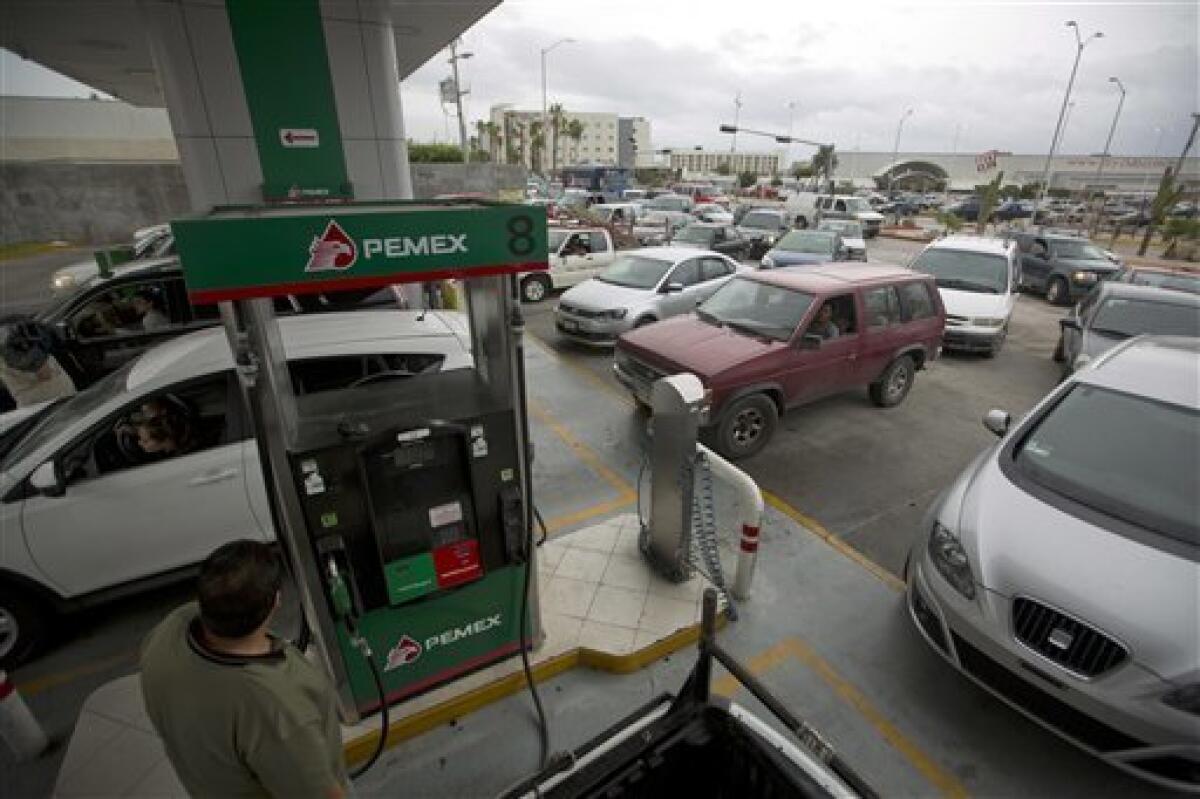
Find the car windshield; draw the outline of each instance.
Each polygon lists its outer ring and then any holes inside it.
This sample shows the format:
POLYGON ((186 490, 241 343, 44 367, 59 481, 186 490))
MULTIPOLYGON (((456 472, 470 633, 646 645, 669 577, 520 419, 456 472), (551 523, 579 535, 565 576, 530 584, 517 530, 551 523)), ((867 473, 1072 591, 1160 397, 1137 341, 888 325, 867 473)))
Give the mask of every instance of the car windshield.
POLYGON ((1083 260, 1094 260, 1107 261, 1106 257, 1102 251, 1090 242, 1082 241, 1056 241, 1053 246, 1058 257, 1066 259, 1083 260))
POLYGON ((858 222, 847 220, 825 220, 820 223, 819 230, 827 230, 839 233, 846 238, 862 238, 862 230, 861 226, 858 222))
POLYGON ((871 212, 874 210, 867 201, 860 198, 849 198, 845 200, 847 211, 851 213, 858 213, 871 212))
POLYGON ((770 213, 752 213, 746 214, 740 223, 742 227, 767 230, 777 230, 782 226, 780 218, 778 215, 770 213))
POLYGON ((834 253, 834 236, 829 233, 792 231, 783 237, 776 245, 777 249, 794 252, 824 254, 834 253))
POLYGON ((1191 545, 1200 545, 1200 492, 1196 491, 1195 476, 1200 468, 1200 414, 1193 410, 1079 383, 1026 437, 1014 455, 1020 471, 1039 484, 1063 496, 1117 518, 1191 545))
POLYGON ((671 261, 638 255, 624 255, 617 259, 602 273, 596 279, 613 285, 641 289, 651 289, 657 285, 673 264, 671 261))
POLYGON ((121 395, 125 391, 127 376, 138 359, 134 359, 88 388, 53 406, 6 455, 0 465, 6 467, 17 463, 29 454, 56 438, 72 424, 85 417, 114 397, 121 395))
POLYGON ((675 237, 673 241, 705 245, 709 245, 714 240, 716 229, 693 225, 683 228, 675 237))
POLYGON ((1193 305, 1149 301, 1119 297, 1111 297, 1103 301, 1091 323, 1090 327, 1093 331, 1127 337, 1144 334, 1195 336, 1200 335, 1200 308, 1193 305))
POLYGON ((648 207, 652 209, 668 211, 677 211, 681 212, 686 211, 687 198, 677 197, 660 196, 651 200, 648 207))
POLYGON ((1200 293, 1200 274, 1173 273, 1144 271, 1134 271, 1128 282, 1137 285, 1144 285, 1196 293, 1200 293))
POLYGON ((813 301, 813 296, 799 291, 780 287, 745 278, 734 278, 715 292, 698 310, 702 317, 709 321, 729 327, 739 332, 783 341, 789 339, 813 301))
POLYGON ((923 252, 912 265, 913 269, 933 276, 938 287, 983 293, 1006 293, 1008 286, 1008 262, 1004 256, 975 252, 936 248, 923 252))
POLYGON ((559 230, 550 230, 548 238, 548 248, 550 253, 557 253, 569 234, 569 231, 559 230))

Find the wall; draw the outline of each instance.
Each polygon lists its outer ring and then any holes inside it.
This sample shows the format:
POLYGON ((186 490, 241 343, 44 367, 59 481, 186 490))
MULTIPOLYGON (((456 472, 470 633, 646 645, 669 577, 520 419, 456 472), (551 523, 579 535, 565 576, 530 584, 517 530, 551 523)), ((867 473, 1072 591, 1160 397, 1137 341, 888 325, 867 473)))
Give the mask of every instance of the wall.
POLYGON ((28 163, 0 163, 0 243, 60 240, 88 243, 128 241, 133 230, 188 213, 189 203, 181 169, 177 164, 110 164, 28 163))
MULTIPOLYGON (((178 163, 156 164, 89 164, 0 162, 0 243, 60 240, 86 243, 127 242, 133 230, 189 214, 189 202, 181 168, 178 163)), ((413 164, 412 170, 415 198, 431 198, 439 194, 478 193, 494 199, 519 200, 523 195, 528 173, 524 166, 483 164, 413 164)))
POLYGON ((178 156, 166 112, 159 108, 138 108, 119 101, 81 99, 2 96, 0 100, 0 161, 21 161, 175 162, 178 156))

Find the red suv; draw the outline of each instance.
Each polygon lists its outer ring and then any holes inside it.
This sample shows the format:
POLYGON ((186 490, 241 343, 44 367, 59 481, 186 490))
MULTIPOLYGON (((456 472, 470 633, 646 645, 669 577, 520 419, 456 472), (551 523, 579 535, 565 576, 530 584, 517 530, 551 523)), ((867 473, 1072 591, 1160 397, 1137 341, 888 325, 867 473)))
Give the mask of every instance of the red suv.
POLYGON ((838 264, 816 267, 771 270, 737 275, 689 315, 632 330, 617 339, 614 372, 642 406, 649 404, 650 384, 665 375, 691 371, 702 380, 710 396, 706 420, 718 451, 730 458, 746 457, 759 451, 771 437, 783 411, 831 394, 866 386, 874 403, 884 408, 900 404, 912 386, 915 373, 938 355, 946 316, 933 278, 900 267, 838 264))

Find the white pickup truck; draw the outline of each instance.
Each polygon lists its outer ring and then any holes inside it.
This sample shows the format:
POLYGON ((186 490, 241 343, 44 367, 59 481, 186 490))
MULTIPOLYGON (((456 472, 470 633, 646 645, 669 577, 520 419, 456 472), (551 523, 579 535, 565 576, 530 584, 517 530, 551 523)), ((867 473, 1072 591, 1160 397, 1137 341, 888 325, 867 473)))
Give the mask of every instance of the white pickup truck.
POLYGON ((614 244, 609 231, 602 227, 580 226, 561 227, 550 226, 548 243, 550 268, 547 272, 534 272, 523 275, 520 282, 522 299, 526 302, 540 302, 552 291, 566 289, 593 277, 612 263, 615 257, 614 244))
POLYGON ((785 203, 785 208, 793 225, 802 229, 816 226, 820 218, 851 218, 861 222, 865 237, 870 238, 877 235, 884 220, 883 215, 875 211, 866 199, 851 195, 833 195, 810 192, 799 192, 789 196, 785 203))

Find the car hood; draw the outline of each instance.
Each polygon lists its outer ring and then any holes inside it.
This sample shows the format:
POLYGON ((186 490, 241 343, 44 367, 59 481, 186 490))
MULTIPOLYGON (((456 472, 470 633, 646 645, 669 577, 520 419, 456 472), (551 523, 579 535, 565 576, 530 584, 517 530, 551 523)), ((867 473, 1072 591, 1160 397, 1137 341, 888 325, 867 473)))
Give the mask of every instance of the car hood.
POLYGON ((1169 679, 1197 668, 1200 649, 1200 609, 1195 596, 1200 580, 1200 564, 1138 542, 1070 515, 1022 490, 1003 473, 994 454, 979 462, 956 517, 942 519, 954 525, 969 556, 976 579, 990 590, 1008 597, 1025 595, 1064 611, 1123 641, 1138 663, 1169 679))
POLYGON ((1001 294, 991 294, 938 287, 947 314, 965 317, 1007 317, 1010 312, 1010 301, 1008 296, 1001 294))
POLYGON ((1057 263, 1071 270, 1091 271, 1106 276, 1114 273, 1122 267, 1107 260, 1079 259, 1063 259, 1059 258, 1057 263))
POLYGON ((593 278, 571 288, 562 295, 560 301, 589 310, 598 311, 627 307, 643 301, 651 294, 650 290, 625 287, 604 282, 593 278))
POLYGON ((774 262, 776 267, 794 265, 823 264, 833 260, 832 255, 828 254, 800 252, 787 250, 773 249, 767 253, 774 262))
POLYGON ((863 212, 859 212, 855 214, 856 218, 865 222, 881 222, 884 220, 884 216, 878 212, 870 211, 863 212))
POLYGON ((617 346, 670 372, 688 371, 704 378, 710 378, 724 371, 786 346, 784 342, 770 342, 705 322, 693 314, 688 314, 632 330, 621 336, 617 346))

